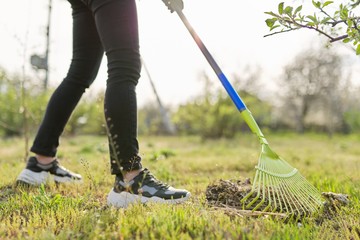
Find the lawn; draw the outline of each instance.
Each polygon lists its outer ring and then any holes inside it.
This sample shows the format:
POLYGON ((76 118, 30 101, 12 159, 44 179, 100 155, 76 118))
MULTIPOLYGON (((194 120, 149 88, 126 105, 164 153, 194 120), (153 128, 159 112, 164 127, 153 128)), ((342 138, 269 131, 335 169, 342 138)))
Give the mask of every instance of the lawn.
POLYGON ((30 188, 22 187, 15 187, 14 183, 17 176, 24 166, 25 147, 23 139, 4 139, 0 141, 0 239, 228 239, 360 239, 360 136, 354 135, 329 137, 324 135, 268 134, 268 140, 274 151, 299 170, 306 179, 322 192, 344 193, 349 195, 350 204, 342 208, 330 217, 324 217, 320 213, 299 222, 289 221, 266 215, 252 217, 210 206, 206 200, 205 193, 207 186, 219 180, 253 178, 261 146, 253 135, 243 135, 231 140, 215 140, 203 141, 196 137, 140 137, 141 154, 143 158, 143 165, 148 168, 160 179, 176 187, 188 189, 192 194, 190 201, 179 205, 150 204, 146 205, 137 204, 125 209, 117 209, 106 206, 106 197, 115 179, 109 172, 106 137, 100 136, 87 136, 67 137, 62 139, 59 157, 63 165, 83 175, 84 180, 83 184, 49 185, 30 188))

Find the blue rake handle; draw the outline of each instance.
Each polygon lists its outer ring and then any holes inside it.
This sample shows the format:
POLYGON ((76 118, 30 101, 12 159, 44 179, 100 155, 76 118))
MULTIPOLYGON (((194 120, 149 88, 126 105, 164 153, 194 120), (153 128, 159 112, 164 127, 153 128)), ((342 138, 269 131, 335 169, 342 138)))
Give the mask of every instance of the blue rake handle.
POLYGON ((241 112, 247 109, 247 107, 226 77, 212 56, 200 38, 192 27, 187 19, 181 10, 177 10, 176 12, 186 27, 205 57, 213 69, 229 95, 239 111, 241 112))
POLYGON ((235 90, 214 59, 208 50, 187 19, 183 13, 181 9, 175 9, 175 10, 182 21, 193 38, 207 60, 213 69, 230 97, 235 105, 242 115, 245 121, 253 133, 257 135, 259 139, 261 144, 268 144, 268 143, 255 120, 243 101, 235 90))

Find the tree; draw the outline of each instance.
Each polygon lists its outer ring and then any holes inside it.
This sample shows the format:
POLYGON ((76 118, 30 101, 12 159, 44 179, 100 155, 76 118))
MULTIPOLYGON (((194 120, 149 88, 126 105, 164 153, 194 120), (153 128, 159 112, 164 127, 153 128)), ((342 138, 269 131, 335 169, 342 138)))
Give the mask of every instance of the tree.
POLYGON ((303 133, 307 127, 314 126, 323 127, 330 135, 336 130, 340 130, 344 129, 344 114, 345 110, 343 102, 343 96, 347 96, 349 85, 348 78, 343 76, 342 67, 342 58, 331 50, 317 51, 310 49, 296 56, 294 61, 285 67, 283 75, 280 81, 280 92, 282 99, 282 104, 281 115, 283 119, 290 117, 298 132, 303 133))
POLYGON ((330 42, 342 41, 351 45, 351 46, 355 51, 358 56, 360 53, 360 17, 356 11, 360 3, 360 0, 346 0, 348 1, 337 0, 336 3, 333 1, 316 1, 312 0, 312 5, 315 10, 312 14, 304 13, 303 4, 296 7, 288 5, 288 6, 283 2, 279 3, 277 11, 265 12, 271 17, 266 20, 267 25, 272 33, 265 36, 267 36, 302 29, 308 29, 313 30, 328 38, 330 42), (338 4, 336 7, 333 5, 338 4))

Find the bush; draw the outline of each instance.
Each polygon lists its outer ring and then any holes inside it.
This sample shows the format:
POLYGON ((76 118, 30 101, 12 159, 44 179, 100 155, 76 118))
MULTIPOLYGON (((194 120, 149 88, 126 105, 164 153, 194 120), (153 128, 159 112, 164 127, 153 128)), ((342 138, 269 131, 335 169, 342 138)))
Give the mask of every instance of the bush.
POLYGON ((41 120, 41 113, 43 112, 46 105, 43 103, 47 101, 49 94, 46 92, 41 92, 37 91, 38 87, 28 82, 21 82, 20 78, 16 76, 9 78, 4 70, 0 70, 0 113, 1 111, 0 120, 0 136, 10 137, 11 136, 19 136, 23 134, 26 129, 36 129, 35 125, 41 120))
MULTIPOLYGON (((201 96, 179 107, 173 118, 176 127, 179 133, 184 134, 192 134, 199 135, 203 138, 231 138, 241 131, 250 131, 248 127, 241 117, 230 97, 221 89, 216 91, 213 93, 207 93, 206 96, 201 96)), ((245 92, 241 92, 242 99, 247 103, 259 125, 263 127, 270 125, 271 107, 254 96, 245 92)))
POLYGON ((72 135, 79 134, 97 134, 95 135, 102 134, 100 135, 106 134, 105 121, 103 107, 103 95, 99 95, 95 96, 91 96, 87 98, 83 98, 75 109, 70 118, 67 124, 65 129, 64 134, 68 134, 72 135))
MULTIPOLYGON (((21 82, 21 78, 17 76, 11 77, 8 76, 5 71, 0 69, 0 137, 22 136, 26 132, 33 133, 37 130, 45 112, 48 101, 53 91, 54 90, 42 91, 37 84, 27 79, 21 82)), ((105 134, 103 107, 103 97, 96 96, 98 97, 90 97, 82 99, 73 113, 65 129, 64 134, 105 134)))

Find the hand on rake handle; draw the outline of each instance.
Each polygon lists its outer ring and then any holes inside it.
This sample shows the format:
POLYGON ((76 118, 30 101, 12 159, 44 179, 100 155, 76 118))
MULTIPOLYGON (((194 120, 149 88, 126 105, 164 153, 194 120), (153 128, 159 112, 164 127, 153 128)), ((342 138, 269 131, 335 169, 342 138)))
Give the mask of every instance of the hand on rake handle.
POLYGON ((184 6, 184 4, 182 0, 162 0, 166 6, 167 6, 171 13, 175 11, 179 11, 183 10, 184 6))

